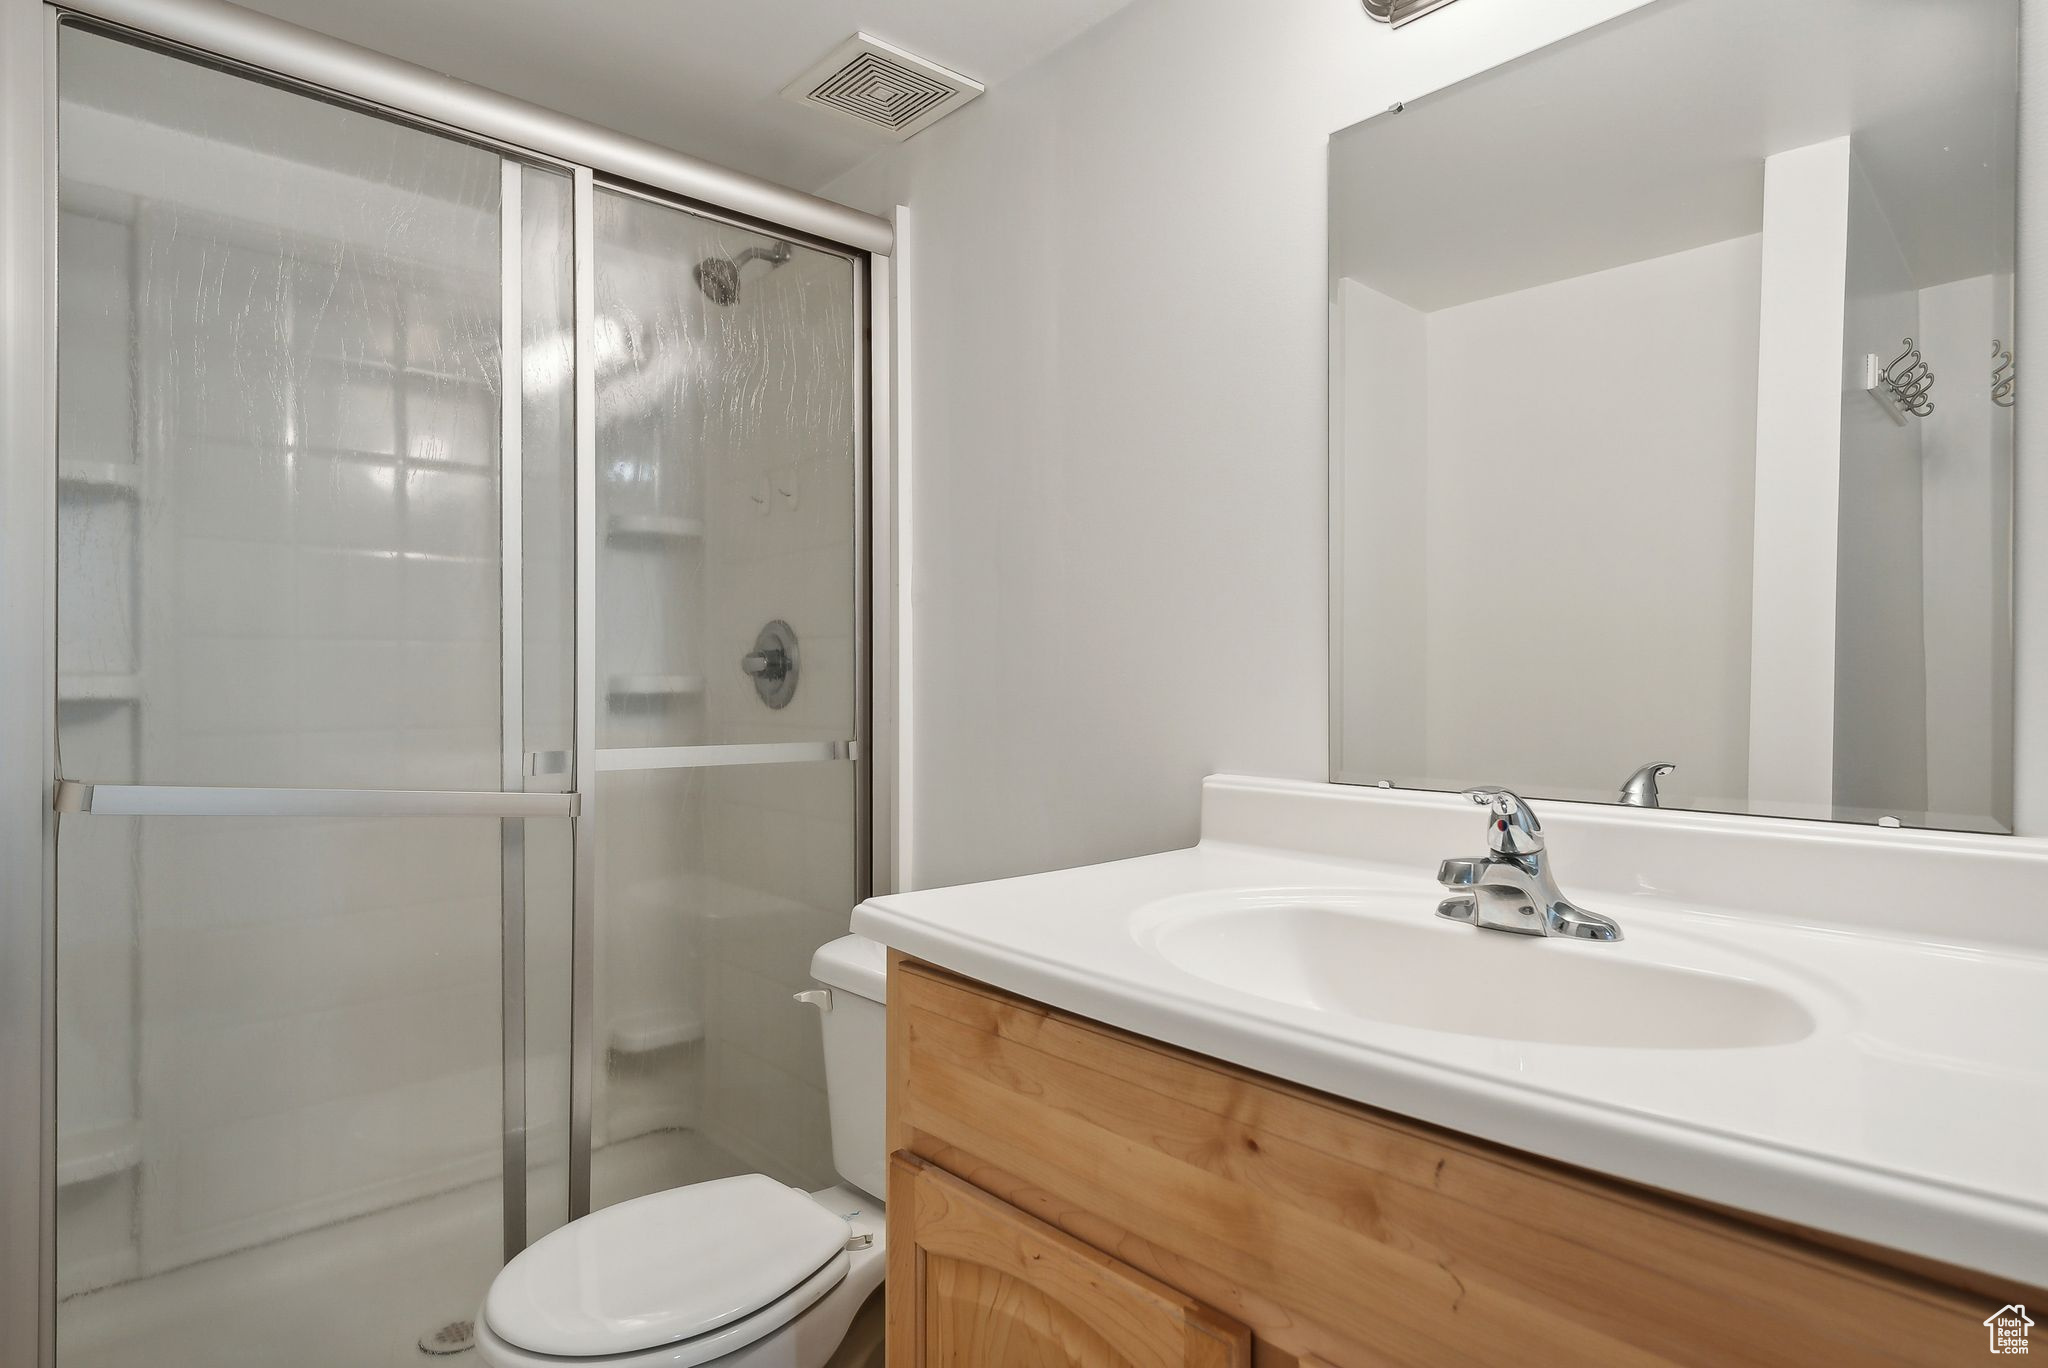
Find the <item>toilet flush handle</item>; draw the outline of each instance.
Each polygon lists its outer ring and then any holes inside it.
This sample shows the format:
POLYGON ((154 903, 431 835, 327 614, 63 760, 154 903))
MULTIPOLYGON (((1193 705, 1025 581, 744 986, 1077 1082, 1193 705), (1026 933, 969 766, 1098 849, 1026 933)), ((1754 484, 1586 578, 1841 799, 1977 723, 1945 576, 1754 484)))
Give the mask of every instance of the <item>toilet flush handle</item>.
POLYGON ((819 1007, 823 1012, 831 1012, 833 1005, 832 992, 828 989, 821 989, 800 992, 793 995, 793 1001, 819 1007))

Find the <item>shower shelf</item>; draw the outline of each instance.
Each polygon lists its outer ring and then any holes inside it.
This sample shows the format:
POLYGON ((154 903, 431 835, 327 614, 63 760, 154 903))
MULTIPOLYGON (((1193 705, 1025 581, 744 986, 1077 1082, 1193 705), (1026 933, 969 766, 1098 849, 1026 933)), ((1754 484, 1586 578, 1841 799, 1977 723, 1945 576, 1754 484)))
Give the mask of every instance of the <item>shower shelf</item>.
POLYGON ((634 1055, 646 1054, 700 1041, 704 1035, 704 1024, 696 1015, 685 1012, 662 1012, 631 1017, 612 1023, 608 1035, 609 1049, 615 1054, 634 1055))
POLYGON ((74 1187, 139 1167, 143 1154, 142 1130, 138 1122, 130 1121, 83 1133, 74 1137, 60 1137, 57 1170, 58 1188, 74 1187))
POLYGON ((703 535, 704 528, 700 519, 659 515, 611 515, 608 524, 608 536, 614 540, 695 540, 703 535))
POLYGON ((137 495, 140 491, 140 467, 131 462, 60 461, 58 468, 58 479, 61 486, 75 489, 97 491, 115 495, 137 495))
POLYGON ((632 697, 655 697, 678 698, 699 696, 704 692, 705 682, 701 675, 679 674, 617 674, 610 677, 607 684, 607 694, 613 698, 632 697))
POLYGON ((138 701, 142 692, 141 676, 133 674, 68 674, 59 676, 58 695, 60 703, 116 703, 138 701))

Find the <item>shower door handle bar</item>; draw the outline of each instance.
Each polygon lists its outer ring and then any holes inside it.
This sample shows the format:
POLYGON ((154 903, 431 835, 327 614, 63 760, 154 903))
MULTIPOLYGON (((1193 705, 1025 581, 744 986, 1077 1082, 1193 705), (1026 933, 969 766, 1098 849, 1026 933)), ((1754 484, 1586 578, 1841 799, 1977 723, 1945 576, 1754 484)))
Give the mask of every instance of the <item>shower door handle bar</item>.
POLYGON ((670 747, 599 749, 596 753, 596 767, 600 772, 700 768, 839 761, 855 758, 857 747, 853 741, 820 741, 810 742, 718 744, 670 747))
POLYGON ((60 779, 55 788, 52 807, 59 813, 115 816, 286 817, 420 817, 573 818, 579 814, 580 800, 577 794, 474 791, 254 788, 109 784, 60 779))

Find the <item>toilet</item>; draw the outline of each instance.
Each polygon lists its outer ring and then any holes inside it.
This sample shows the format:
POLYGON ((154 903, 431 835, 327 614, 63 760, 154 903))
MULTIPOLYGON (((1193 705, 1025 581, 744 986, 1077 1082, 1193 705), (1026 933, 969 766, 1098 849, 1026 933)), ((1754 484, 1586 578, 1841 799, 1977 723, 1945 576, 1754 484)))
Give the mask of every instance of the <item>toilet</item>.
POLYGON ((654 1193, 596 1211, 548 1234, 512 1259, 494 1280, 475 1322, 477 1354, 490 1368, 695 1368, 860 1368, 881 1363, 879 1289, 885 1268, 884 1184, 885 952, 877 942, 850 935, 819 948, 810 967, 820 989, 797 997, 820 1008, 834 1165, 845 1183, 810 1194, 759 1173, 725 1178, 654 1193))

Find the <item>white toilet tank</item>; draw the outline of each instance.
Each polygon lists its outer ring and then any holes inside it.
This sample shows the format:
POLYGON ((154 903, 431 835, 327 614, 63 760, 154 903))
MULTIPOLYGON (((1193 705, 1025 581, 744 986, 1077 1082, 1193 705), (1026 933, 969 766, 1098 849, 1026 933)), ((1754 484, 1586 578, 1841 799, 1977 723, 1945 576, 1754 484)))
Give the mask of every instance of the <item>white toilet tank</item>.
POLYGON ((830 1124, 835 1168, 844 1180, 877 1199, 885 1199, 887 1162, 885 1126, 886 1072, 886 950, 880 943, 851 934, 822 946, 815 954, 811 966, 813 978, 831 992, 829 1002, 820 1004, 830 1124))

